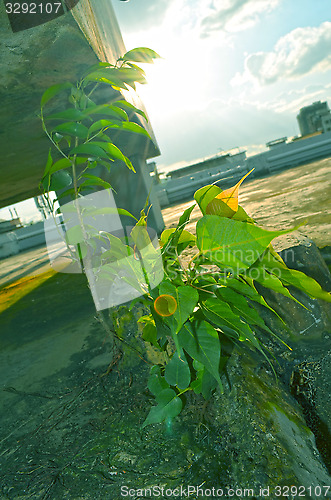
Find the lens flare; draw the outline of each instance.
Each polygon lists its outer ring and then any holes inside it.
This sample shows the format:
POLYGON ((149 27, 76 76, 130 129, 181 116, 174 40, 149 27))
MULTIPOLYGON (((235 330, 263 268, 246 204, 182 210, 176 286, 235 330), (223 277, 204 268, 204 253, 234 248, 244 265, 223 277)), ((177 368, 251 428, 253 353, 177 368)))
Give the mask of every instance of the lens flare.
POLYGON ((177 309, 177 302, 175 298, 170 295, 166 294, 163 294, 156 298, 154 302, 154 308, 157 313, 161 316, 166 317, 168 317, 174 314, 177 309))

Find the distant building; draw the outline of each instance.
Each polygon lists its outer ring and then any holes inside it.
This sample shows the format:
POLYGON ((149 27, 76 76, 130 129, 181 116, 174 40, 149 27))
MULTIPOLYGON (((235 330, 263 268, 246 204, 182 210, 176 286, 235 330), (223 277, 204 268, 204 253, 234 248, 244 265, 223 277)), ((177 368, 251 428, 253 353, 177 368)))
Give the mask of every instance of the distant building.
POLYGON ((237 152, 230 151, 228 152, 223 152, 219 154, 198 162, 172 171, 166 174, 168 179, 175 179, 202 172, 206 172, 208 176, 212 174, 220 173, 220 174, 224 173, 228 171, 234 167, 238 167, 244 163, 246 158, 246 151, 239 151, 237 152))
POLYGON ((23 227, 22 223, 20 219, 21 218, 14 218, 10 220, 0 219, 0 234, 2 234, 13 231, 19 228, 23 227))
POLYGON ((328 132, 311 134, 308 136, 297 138, 289 142, 281 141, 277 140, 267 144, 269 150, 263 152, 247 158, 246 163, 247 170, 255 169, 254 174, 256 176, 269 174, 283 169, 290 168, 304 164, 304 163, 331 156, 331 132, 327 131, 328 132))
POLYGON ((281 137, 283 138, 276 139, 268 142, 266 145, 269 149, 274 149, 274 148, 284 144, 287 142, 287 137, 281 137))
POLYGON ((317 132, 323 133, 331 131, 331 113, 329 108, 327 102, 316 101, 312 104, 308 106, 301 108, 299 114, 297 115, 297 119, 301 135, 304 136, 316 133, 317 132))
POLYGON ((166 174, 166 178, 165 182, 159 183, 157 187, 158 196, 160 204, 163 207, 186 200, 191 199, 196 191, 201 187, 208 184, 220 184, 224 188, 235 184, 247 171, 245 166, 246 162, 246 151, 240 151, 238 148, 238 152, 224 152, 201 161, 172 171, 166 174))

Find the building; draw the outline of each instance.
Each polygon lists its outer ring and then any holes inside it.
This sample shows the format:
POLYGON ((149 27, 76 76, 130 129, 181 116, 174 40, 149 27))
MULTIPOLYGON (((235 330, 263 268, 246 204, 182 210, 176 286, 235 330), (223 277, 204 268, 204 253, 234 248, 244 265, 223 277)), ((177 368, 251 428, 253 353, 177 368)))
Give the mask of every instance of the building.
POLYGON ((331 113, 329 108, 327 102, 316 101, 312 104, 308 106, 301 108, 299 114, 297 115, 297 119, 301 135, 304 136, 312 134, 319 132, 323 133, 331 131, 331 113))
POLYGON ((18 228, 24 227, 23 226, 21 220, 17 217, 18 218, 13 218, 10 220, 0 219, 0 234, 2 234, 13 231, 18 228))
POLYGON ((272 141, 273 144, 271 148, 269 142, 269 150, 263 152, 249 157, 246 159, 247 170, 254 168, 254 176, 265 175, 276 172, 283 169, 290 168, 315 160, 331 156, 331 132, 313 134, 307 137, 300 137, 288 142, 280 141, 277 145, 277 141, 272 141))
POLYGON ((165 182, 157 183, 157 191, 160 205, 163 207, 186 200, 191 199, 196 191, 203 186, 210 184, 222 185, 222 187, 229 187, 237 182, 247 172, 246 167, 246 151, 240 151, 236 152, 231 151, 224 152, 201 161, 170 172, 166 175, 165 182))
POLYGON ((190 165, 177 169, 172 171, 167 174, 167 178, 172 180, 194 174, 204 172, 208 175, 210 175, 209 172, 218 173, 223 173, 232 168, 243 164, 246 158, 246 151, 242 151, 234 152, 232 150, 227 152, 223 152, 219 154, 190 165))

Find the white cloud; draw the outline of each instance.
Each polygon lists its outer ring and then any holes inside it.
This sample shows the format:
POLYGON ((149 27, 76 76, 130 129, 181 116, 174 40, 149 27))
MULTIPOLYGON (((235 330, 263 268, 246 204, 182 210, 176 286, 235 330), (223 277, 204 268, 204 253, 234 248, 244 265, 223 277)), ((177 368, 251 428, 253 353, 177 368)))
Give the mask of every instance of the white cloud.
POLYGON ((217 31, 236 32, 244 30, 256 24, 260 19, 261 14, 270 12, 277 7, 281 0, 214 0, 209 14, 201 21, 202 37, 208 37, 212 32, 217 31))
POLYGON ((331 70, 331 22, 324 22, 318 27, 313 27, 297 28, 279 39, 275 46, 273 51, 267 52, 260 52, 249 55, 245 61, 245 70, 243 74, 237 74, 231 83, 235 84, 242 84, 250 80, 258 81, 262 85, 270 84, 285 79, 289 80, 298 78, 313 72, 331 70))
POLYGON ((292 90, 288 92, 284 92, 277 96, 277 98, 268 102, 264 102, 264 107, 267 109, 271 109, 278 113, 288 113, 288 112, 297 114, 301 108, 310 104, 316 101, 331 101, 331 83, 325 86, 321 85, 311 85, 298 90, 292 90))

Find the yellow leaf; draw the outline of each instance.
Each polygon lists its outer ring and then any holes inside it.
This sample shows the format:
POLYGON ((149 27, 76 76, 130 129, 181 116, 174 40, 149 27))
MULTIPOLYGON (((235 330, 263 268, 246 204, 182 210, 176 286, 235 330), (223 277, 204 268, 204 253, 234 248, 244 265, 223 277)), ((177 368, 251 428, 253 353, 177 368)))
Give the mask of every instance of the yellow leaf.
POLYGON ((238 204, 239 188, 241 184, 244 180, 254 169, 251 170, 251 171, 244 175, 240 181, 234 186, 223 191, 214 198, 208 205, 206 209, 206 214, 211 214, 222 215, 218 213, 218 208, 220 208, 223 213, 225 208, 223 204, 227 205, 228 209, 228 213, 221 214, 226 217, 231 217, 238 209, 238 204), (223 203, 220 203, 216 200, 219 200, 223 203), (219 203, 220 207, 218 207, 219 203))

